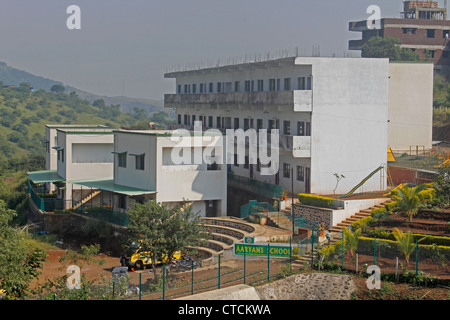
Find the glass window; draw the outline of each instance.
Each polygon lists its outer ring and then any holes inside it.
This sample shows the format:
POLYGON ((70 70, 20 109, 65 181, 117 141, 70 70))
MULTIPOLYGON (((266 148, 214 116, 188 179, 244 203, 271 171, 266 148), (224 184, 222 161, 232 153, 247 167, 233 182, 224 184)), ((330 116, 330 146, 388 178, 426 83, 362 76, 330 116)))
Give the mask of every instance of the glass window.
POLYGON ((302 166, 297 166, 297 180, 300 181, 304 181, 304 167, 302 166))
POLYGON ((136 170, 144 170, 144 165, 145 155, 140 155, 136 156, 136 170))
POLYGON ((284 163, 283 166, 283 177, 288 178, 290 178, 290 164, 284 163))

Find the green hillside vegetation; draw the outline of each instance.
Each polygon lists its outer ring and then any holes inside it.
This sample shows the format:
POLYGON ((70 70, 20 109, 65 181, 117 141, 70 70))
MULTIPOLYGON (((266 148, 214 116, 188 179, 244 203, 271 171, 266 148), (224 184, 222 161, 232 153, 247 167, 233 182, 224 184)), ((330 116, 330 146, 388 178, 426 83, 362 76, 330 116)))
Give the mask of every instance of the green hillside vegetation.
POLYGON ((0 80, 0 200, 4 200, 8 207, 18 212, 17 223, 24 222, 24 214, 27 210, 27 200, 25 190, 26 172, 45 169, 45 148, 43 142, 45 138, 45 124, 99 124, 114 128, 149 129, 148 123, 153 120, 157 128, 163 128, 165 123, 170 121, 167 113, 161 111, 150 115, 143 109, 135 108, 134 113, 124 113, 120 111, 120 105, 107 105, 103 100, 99 99, 92 104, 81 98, 74 92, 67 93, 62 85, 52 86, 50 93, 42 89, 35 91, 30 91, 30 85, 24 82, 17 87, 5 87, 0 80))
POLYGON ((47 92, 41 89, 31 93, 28 84, 23 83, 19 87, 11 88, 4 88, 0 85, 0 161, 6 158, 17 158, 28 154, 43 155, 43 146, 42 142, 45 138, 45 124, 101 124, 113 127, 131 126, 140 119, 129 113, 125 114, 121 112, 119 105, 112 105, 108 106, 99 102, 92 106, 87 100, 81 100, 75 93, 55 92, 47 92))
MULTIPOLYGON (((120 96, 110 97, 98 95, 91 93, 66 85, 61 82, 39 76, 34 75, 22 70, 9 66, 5 62, 0 62, 0 81, 2 81, 4 85, 11 86, 18 86, 22 83, 29 83, 37 90, 42 89, 49 92, 54 85, 59 85, 64 86, 67 92, 75 92, 81 99, 85 99, 91 103, 97 100, 103 100, 108 105, 115 105, 120 104, 121 111, 125 113, 129 112, 132 113, 135 108, 143 109, 147 112, 152 113, 158 112, 164 109, 162 101, 150 99, 135 98, 120 96)), ((174 112, 169 112, 169 116, 173 118, 174 116, 174 112)))

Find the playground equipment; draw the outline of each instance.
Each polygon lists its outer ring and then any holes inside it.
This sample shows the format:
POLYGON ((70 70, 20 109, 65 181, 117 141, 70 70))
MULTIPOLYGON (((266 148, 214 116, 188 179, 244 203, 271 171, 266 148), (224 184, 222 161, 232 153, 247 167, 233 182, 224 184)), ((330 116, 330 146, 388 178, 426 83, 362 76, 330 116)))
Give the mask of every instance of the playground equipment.
POLYGON ((381 171, 380 180, 380 188, 381 190, 385 190, 384 183, 385 174, 387 178, 387 183, 392 187, 394 186, 391 174, 387 165, 388 164, 383 164, 374 170, 359 183, 348 192, 347 194, 339 196, 339 198, 345 198, 350 196, 367 181, 372 177, 378 172, 381 171))
POLYGON ((368 180, 374 175, 385 167, 386 166, 382 165, 381 166, 377 168, 374 170, 359 183, 346 194, 344 195, 339 196, 339 198, 343 198, 347 197, 351 195, 368 180))

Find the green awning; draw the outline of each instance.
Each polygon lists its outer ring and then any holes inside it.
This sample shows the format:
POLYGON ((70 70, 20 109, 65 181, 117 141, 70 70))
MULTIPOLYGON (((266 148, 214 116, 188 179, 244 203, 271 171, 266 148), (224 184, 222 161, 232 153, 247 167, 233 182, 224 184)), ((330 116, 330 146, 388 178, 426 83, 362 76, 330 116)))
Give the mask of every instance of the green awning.
POLYGON ((64 181, 64 178, 63 178, 58 175, 56 170, 45 170, 41 171, 27 172, 28 178, 31 181, 36 184, 46 183, 55 182, 59 182, 64 181))
POLYGON ((148 194, 153 194, 157 192, 155 191, 149 190, 136 188, 127 186, 119 185, 115 184, 113 179, 108 179, 104 180, 85 180, 67 181, 67 183, 79 185, 83 186, 111 192, 118 193, 130 196, 134 196, 148 194))

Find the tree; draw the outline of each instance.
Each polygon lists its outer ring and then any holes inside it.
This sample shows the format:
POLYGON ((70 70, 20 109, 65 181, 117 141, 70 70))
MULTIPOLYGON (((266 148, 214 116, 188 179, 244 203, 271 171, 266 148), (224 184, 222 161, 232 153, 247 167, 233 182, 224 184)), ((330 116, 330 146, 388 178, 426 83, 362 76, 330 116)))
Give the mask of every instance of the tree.
POLYGON ((21 234, 9 225, 12 220, 16 215, 15 211, 7 208, 4 201, 0 199, 0 289, 4 290, 6 294, 6 299, 19 299, 25 297, 32 280, 38 277, 41 272, 42 267, 42 263, 45 259, 47 255, 44 249, 29 248, 26 244, 21 234))
POLYGON ((333 191, 334 196, 335 198, 335 193, 337 189, 339 183, 341 179, 345 178, 345 176, 341 174, 336 173, 332 174, 334 175, 336 179, 336 183, 335 187, 333 191))
POLYGON ((345 243, 345 247, 349 252, 351 257, 353 258, 355 254, 358 247, 359 239, 360 233, 361 235, 362 230, 363 229, 359 228, 352 232, 352 231, 347 228, 344 229, 345 243))
POLYGON ((423 184, 418 186, 414 187, 405 186, 398 190, 398 195, 395 195, 391 198, 396 201, 400 211, 406 214, 409 219, 409 222, 412 222, 412 218, 417 212, 422 201, 419 196, 419 193, 425 189, 426 185, 423 184))
POLYGON ((450 166, 447 165, 442 167, 438 169, 438 173, 435 177, 434 181, 434 185, 437 193, 437 198, 438 198, 441 205, 446 206, 450 204, 450 166))
MULTIPOLYGON (((157 261, 164 261, 163 259, 167 257, 172 257, 176 252, 184 249, 188 246, 197 246, 203 242, 207 234, 201 231, 200 224, 200 216, 192 211, 192 206, 184 206, 174 209, 169 209, 154 200, 141 204, 135 203, 129 213, 129 222, 128 227, 130 240, 143 246, 149 247, 150 257, 153 265, 155 266, 157 261)), ((156 281, 157 277, 156 268, 153 268, 156 281)))
POLYGON ((56 93, 61 93, 65 91, 65 87, 59 84, 56 84, 51 87, 50 91, 56 93))
POLYGON ((404 48, 400 47, 401 43, 401 40, 396 38, 390 37, 381 37, 377 36, 371 38, 363 45, 361 53, 362 57, 371 58, 388 58, 393 61, 419 61, 419 55, 415 52, 408 48, 404 48))
MULTIPOLYGON (((407 266, 409 263, 410 256, 415 250, 415 244, 413 235, 409 230, 405 233, 400 230, 396 228, 394 228, 392 232, 397 242, 399 249, 403 254, 405 258, 407 266)), ((425 238, 423 238, 418 241, 420 241, 425 238)))

